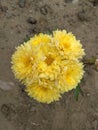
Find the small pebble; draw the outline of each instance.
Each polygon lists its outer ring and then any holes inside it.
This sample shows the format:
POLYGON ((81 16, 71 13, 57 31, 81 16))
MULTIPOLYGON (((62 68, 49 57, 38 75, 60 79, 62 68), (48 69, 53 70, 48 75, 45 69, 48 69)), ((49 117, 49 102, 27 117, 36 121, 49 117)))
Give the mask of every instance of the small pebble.
POLYGON ((32 24, 36 24, 37 22, 37 20, 35 18, 31 17, 30 16, 27 20, 28 23, 32 24))
POLYGON ((98 6, 98 0, 94 0, 93 4, 94 6, 98 6))
POLYGON ((0 10, 3 12, 7 12, 8 8, 8 7, 0 5, 0 10))
POLYGON ((88 98, 90 95, 90 93, 85 94, 87 95, 88 98))
POLYGON ((25 6, 26 0, 19 0, 19 7, 24 8, 25 6))
POLYGON ((98 130, 98 121, 96 120, 95 119, 92 123, 92 126, 93 130, 98 130))
POLYGON ((49 7, 47 5, 43 5, 45 6, 41 7, 40 11, 43 15, 47 15, 49 7))
POLYGON ((72 3, 75 4, 79 2, 79 0, 73 0, 72 3))

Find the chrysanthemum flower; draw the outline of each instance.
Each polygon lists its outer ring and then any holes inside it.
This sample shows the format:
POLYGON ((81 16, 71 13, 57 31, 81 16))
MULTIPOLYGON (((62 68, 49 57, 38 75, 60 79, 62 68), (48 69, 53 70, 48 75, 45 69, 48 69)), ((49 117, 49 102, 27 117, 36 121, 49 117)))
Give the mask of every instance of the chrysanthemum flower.
POLYGON ((44 59, 44 49, 46 52, 46 47, 48 48, 50 48, 45 45, 44 44, 45 44, 49 42, 50 42, 50 36, 42 34, 38 34, 40 35, 34 37, 34 39, 31 38, 30 41, 19 46, 16 51, 12 57, 12 69, 14 73, 16 78, 23 82, 25 85, 25 81, 28 77, 30 80, 34 78, 32 77, 36 77, 37 73, 36 74, 36 69, 38 62, 42 61, 44 59), (40 48, 40 47, 43 42, 43 44, 44 46, 43 45, 43 50, 41 49, 40 48), (39 42, 40 44, 38 47, 39 42))
POLYGON ((51 41, 51 36, 50 36, 46 34, 41 33, 38 35, 36 35, 32 38, 31 38, 29 42, 34 45, 38 45, 42 43, 50 43, 51 41))
POLYGON ((83 64, 78 61, 64 61, 63 65, 64 67, 61 72, 60 76, 58 77, 59 87, 62 92, 68 92, 70 90, 75 89, 78 84, 81 80, 83 76, 84 72, 83 69, 83 64))
POLYGON ((26 78, 31 76, 33 69, 33 67, 35 62, 34 58, 35 60, 33 53, 32 54, 33 50, 28 42, 27 43, 23 43, 25 44, 18 46, 16 51, 12 57, 12 69, 14 73, 16 78, 20 80, 24 80, 26 78))
POLYGON ((60 53, 61 54, 63 54, 61 55, 67 59, 79 59, 83 57, 85 55, 84 50, 82 47, 82 45, 79 40, 76 40, 76 37, 71 33, 67 33, 65 30, 61 31, 57 31, 59 30, 53 32, 53 39, 56 46, 60 53))
POLYGON ((30 97, 34 98, 35 99, 40 102, 44 103, 48 103, 48 104, 54 101, 58 101, 61 96, 60 97, 60 93, 58 89, 54 88, 48 88, 44 86, 40 86, 37 84, 35 85, 31 85, 26 87, 26 91, 30 97))
POLYGON ((70 90, 74 89, 81 80, 84 72, 83 69, 83 65, 79 60, 84 54, 84 49, 82 49, 82 44, 81 46, 80 41, 76 40, 75 36, 72 35, 74 34, 68 33, 64 30, 62 31, 58 31, 58 30, 53 32, 53 35, 49 35, 40 33, 40 34, 35 36, 28 41, 28 42, 23 44, 18 47, 17 48, 16 52, 13 54, 12 59, 12 69, 17 79, 18 79, 23 82, 22 83, 26 85, 26 91, 30 97, 32 97, 40 102, 47 103, 49 103, 58 100, 61 94, 70 90))

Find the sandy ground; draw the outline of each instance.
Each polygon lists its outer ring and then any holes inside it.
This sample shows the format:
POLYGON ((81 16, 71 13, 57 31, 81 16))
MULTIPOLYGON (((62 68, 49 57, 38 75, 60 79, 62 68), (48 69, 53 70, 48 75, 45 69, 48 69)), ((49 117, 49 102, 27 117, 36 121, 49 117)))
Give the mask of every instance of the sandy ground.
POLYGON ((98 130, 98 72, 94 70, 94 66, 89 66, 89 65, 85 67, 86 73, 85 71, 84 79, 81 85, 81 87, 84 93, 84 96, 79 95, 79 99, 80 100, 76 101, 73 95, 73 91, 66 93, 63 97, 59 102, 55 102, 48 105, 39 103, 34 100, 29 98, 24 91, 23 87, 15 78, 11 70, 11 56, 15 50, 15 47, 21 44, 23 41, 37 33, 50 31, 56 29, 65 29, 68 31, 73 32, 82 43, 86 53, 86 58, 89 58, 95 55, 98 59, 98 0, 54 0, 26 0, 25 4, 23 0, 7 0, 0 1, 0 130, 98 130))

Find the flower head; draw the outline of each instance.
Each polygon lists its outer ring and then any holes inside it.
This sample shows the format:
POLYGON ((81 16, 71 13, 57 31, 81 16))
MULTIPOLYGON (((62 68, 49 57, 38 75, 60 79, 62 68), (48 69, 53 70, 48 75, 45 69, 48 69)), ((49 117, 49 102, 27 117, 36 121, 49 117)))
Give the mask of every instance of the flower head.
POLYGON ((47 103, 49 103, 58 100, 61 94, 70 90, 74 89, 81 80, 84 72, 83 69, 83 64, 78 60, 81 59, 84 54, 84 49, 82 49, 82 44, 81 46, 80 41, 76 40, 75 36, 71 33, 67 33, 65 30, 61 31, 53 31, 53 35, 49 35, 40 33, 40 34, 35 36, 28 41, 28 42, 23 44, 18 47, 17 48, 16 52, 13 54, 12 59, 12 69, 17 79, 18 79, 23 82, 22 83, 26 85, 26 91, 30 97, 32 97, 40 102, 47 103))
POLYGON ((16 51, 12 57, 12 63, 11 61, 12 65, 12 69, 14 73, 16 78, 20 80, 23 80, 27 78, 25 77, 30 77, 34 68, 33 68, 35 61, 34 60, 34 56, 32 52, 33 52, 33 49, 29 43, 27 43, 29 42, 25 43, 19 46, 16 51))
POLYGON ((60 93, 58 89, 54 88, 49 88, 44 86, 46 85, 42 86, 39 86, 38 84, 34 85, 35 86, 31 85, 26 87, 26 91, 30 97, 34 98, 35 99, 40 102, 44 103, 48 103, 48 104, 54 101, 58 101, 60 97, 60 93))
POLYGON ((82 47, 82 45, 79 40, 76 40, 76 37, 71 33, 67 33, 65 30, 61 31, 57 31, 59 30, 53 32, 53 37, 54 43, 55 43, 57 48, 58 48, 59 51, 63 56, 64 57, 67 59, 79 59, 83 57, 85 55, 84 50, 82 47))
POLYGON ((76 88, 76 87, 81 80, 83 76, 84 73, 83 68, 83 64, 78 61, 65 61, 64 66, 64 68, 62 70, 60 75, 58 79, 59 85, 60 90, 63 92, 68 92, 68 91, 73 89, 76 88))

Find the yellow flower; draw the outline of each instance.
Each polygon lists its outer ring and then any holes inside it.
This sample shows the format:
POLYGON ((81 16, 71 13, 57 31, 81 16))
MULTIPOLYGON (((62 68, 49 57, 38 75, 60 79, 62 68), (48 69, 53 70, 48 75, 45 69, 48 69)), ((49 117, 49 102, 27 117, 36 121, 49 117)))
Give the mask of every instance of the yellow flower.
POLYGON ((33 38, 31 38, 29 42, 34 45, 38 45, 42 43, 49 43, 51 40, 51 36, 50 36, 46 34, 41 33, 39 35, 35 35, 33 38))
POLYGON ((42 34, 38 34, 40 35, 34 37, 34 40, 32 37, 28 42, 23 44, 18 47, 17 48, 16 52, 13 54, 12 59, 12 69, 15 75, 15 77, 21 81, 22 81, 22 83, 26 84, 26 82, 29 78, 29 82, 33 79, 34 81, 37 76, 37 71, 36 69, 38 65, 38 63, 42 61, 45 57, 44 53, 47 53, 43 51, 45 50, 49 51, 48 47, 49 48, 46 44, 47 43, 50 41, 50 36, 42 34), (38 45, 39 43, 40 45, 38 45), (41 46, 41 49, 40 47, 41 46))
POLYGON ((76 37, 71 33, 67 33, 65 30, 61 31, 57 31, 59 30, 53 32, 53 40, 55 44, 61 55, 67 59, 77 59, 81 58, 85 55, 84 50, 82 47, 82 45, 79 40, 76 40, 76 37))
POLYGON ((84 54, 84 49, 82 49, 82 47, 81 43, 77 40, 76 39, 74 35, 70 33, 68 33, 64 30, 62 31, 58 31, 58 30, 53 32, 53 35, 49 35, 40 33, 40 34, 35 36, 28 41, 28 42, 23 44, 18 47, 17 48, 16 52, 13 54, 12 59, 12 69, 14 73, 16 78, 20 80, 24 84, 26 85, 26 91, 30 97, 32 97, 39 101, 39 102, 48 103, 58 100, 61 94, 70 90, 74 89, 81 80, 83 76, 84 72, 83 69, 83 65, 79 60, 84 54))
POLYGON ((54 101, 58 101, 60 97, 60 93, 58 89, 53 88, 51 89, 43 86, 39 86, 37 83, 35 86, 31 85, 26 87, 26 91, 30 97, 34 98, 35 99, 40 102, 44 103, 48 103, 48 104, 54 101))
POLYGON ((16 52, 13 54, 12 59, 12 63, 11 61, 12 65, 12 69, 14 73, 16 78, 20 80, 23 80, 29 76, 33 73, 33 66, 35 62, 34 57, 32 53, 32 49, 29 43, 27 43, 29 42, 25 43, 22 45, 21 45, 18 47, 17 48, 16 52))
POLYGON ((59 85, 59 89, 60 87, 61 92, 68 92, 68 91, 76 88, 78 84, 81 80, 83 76, 84 73, 83 68, 83 64, 78 61, 65 61, 64 66, 64 68, 63 68, 61 73, 58 79, 59 85))

